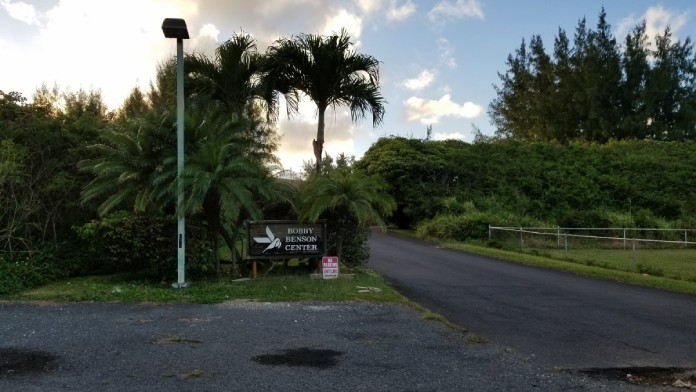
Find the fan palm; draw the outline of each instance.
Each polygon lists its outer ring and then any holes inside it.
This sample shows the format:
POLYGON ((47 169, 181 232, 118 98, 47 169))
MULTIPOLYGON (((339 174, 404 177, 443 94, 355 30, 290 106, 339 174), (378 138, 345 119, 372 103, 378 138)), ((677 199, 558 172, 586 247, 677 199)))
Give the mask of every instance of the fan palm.
MULTIPOLYGON (((292 188, 272 178, 268 168, 253 155, 254 141, 245 136, 246 125, 242 122, 231 120, 218 110, 204 114, 191 112, 187 117, 187 140, 189 147, 185 166, 182 175, 186 191, 183 209, 189 214, 201 212, 208 225, 213 243, 218 276, 220 274, 218 238, 221 236, 233 253, 236 261, 236 237, 243 218, 259 219, 261 215, 260 202, 280 198, 291 199, 292 188), (228 231, 227 227, 232 227, 232 234, 228 231)), ((157 195, 164 199, 171 199, 175 191, 176 181, 176 173, 169 161, 174 161, 176 157, 169 157, 164 163, 173 169, 162 173, 155 179, 154 184, 159 190, 157 195)))
POLYGON ((296 111, 300 93, 306 94, 317 106, 318 116, 317 134, 313 144, 317 172, 321 172, 321 159, 323 151, 325 124, 325 113, 327 108, 345 105, 350 108, 351 118, 354 122, 366 116, 367 112, 372 112, 373 127, 379 125, 383 120, 385 100, 379 89, 379 62, 374 57, 357 53, 353 50, 348 33, 343 29, 340 34, 331 36, 309 35, 300 35, 292 39, 280 38, 269 48, 263 65, 264 77, 264 85, 285 94, 289 110, 296 111))
POLYGON ((91 146, 98 158, 78 162, 80 170, 92 173, 96 176, 82 191, 82 203, 95 199, 105 198, 98 208, 98 212, 102 216, 128 204, 132 204, 134 211, 144 211, 155 207, 151 197, 154 189, 153 180, 156 175, 164 170, 164 161, 166 156, 175 154, 175 144, 173 128, 174 124, 168 113, 160 116, 149 115, 137 120, 127 123, 124 129, 106 129, 101 133, 102 143, 91 146))
MULTIPOLYGON (((391 215, 396 206, 394 199, 386 191, 386 183, 379 177, 374 176, 368 177, 358 171, 354 171, 349 168, 330 169, 326 174, 316 175, 309 180, 301 191, 300 200, 300 219, 315 222, 326 213, 333 213, 341 219, 352 219, 357 222, 358 228, 364 228, 374 224, 384 228, 385 224, 381 216, 391 215)), ((337 232, 336 246, 337 254, 341 258, 343 240, 346 235, 350 234, 343 229, 347 226, 339 222, 332 222, 337 232)))

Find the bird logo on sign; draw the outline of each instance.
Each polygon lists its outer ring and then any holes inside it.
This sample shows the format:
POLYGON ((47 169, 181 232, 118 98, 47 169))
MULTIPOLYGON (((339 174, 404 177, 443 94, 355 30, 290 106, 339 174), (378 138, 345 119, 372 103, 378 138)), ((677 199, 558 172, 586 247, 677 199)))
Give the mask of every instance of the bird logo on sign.
POLYGON ((266 230, 267 237, 255 237, 253 238, 256 243, 263 244, 270 244, 263 250, 262 254, 269 250, 275 248, 280 249, 282 244, 280 238, 276 238, 274 234, 267 225, 266 230))

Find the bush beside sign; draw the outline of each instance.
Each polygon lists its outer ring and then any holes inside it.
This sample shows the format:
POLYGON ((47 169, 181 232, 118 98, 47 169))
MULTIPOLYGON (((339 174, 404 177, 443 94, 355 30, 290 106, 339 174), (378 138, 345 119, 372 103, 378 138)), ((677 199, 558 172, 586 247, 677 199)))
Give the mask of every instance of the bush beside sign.
POLYGON ((326 228, 324 222, 314 223, 298 223, 294 221, 255 221, 247 223, 247 259, 263 259, 309 257, 322 257, 326 250, 326 228))

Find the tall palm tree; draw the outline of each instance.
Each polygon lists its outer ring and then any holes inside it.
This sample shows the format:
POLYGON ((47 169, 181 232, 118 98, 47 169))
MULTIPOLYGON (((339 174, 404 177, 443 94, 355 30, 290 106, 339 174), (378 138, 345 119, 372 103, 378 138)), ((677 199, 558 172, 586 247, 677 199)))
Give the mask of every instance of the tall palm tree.
POLYGON ((203 95, 222 104, 225 111, 240 118, 244 116, 250 104, 262 104, 269 119, 275 119, 277 106, 276 95, 271 91, 263 89, 259 75, 261 55, 257 51, 255 39, 247 33, 237 33, 217 48, 213 60, 202 54, 188 55, 185 59, 185 67, 188 77, 187 90, 192 94, 203 95))
POLYGON ((318 115, 317 134, 313 144, 317 172, 321 171, 325 124, 325 113, 327 108, 345 105, 350 108, 351 118, 354 122, 365 117, 368 111, 372 113, 373 126, 380 125, 383 119, 385 101, 379 89, 379 61, 371 56, 357 53, 353 50, 348 33, 343 29, 339 35, 323 36, 311 34, 307 35, 303 34, 292 39, 282 38, 269 47, 263 65, 265 86, 280 92, 286 96, 289 111, 296 111, 300 91, 305 94, 317 105, 318 115))
POLYGON ((384 228, 385 224, 381 216, 391 215, 396 206, 394 199, 386 192, 387 184, 378 176, 365 176, 362 172, 356 171, 349 167, 343 168, 332 168, 320 175, 315 173, 300 191, 299 214, 300 219, 315 222, 322 217, 329 215, 336 217, 337 221, 330 223, 336 232, 336 249, 338 257, 341 258, 345 237, 354 229, 363 229, 374 224, 384 228), (356 223, 358 227, 350 227, 351 220, 356 223))

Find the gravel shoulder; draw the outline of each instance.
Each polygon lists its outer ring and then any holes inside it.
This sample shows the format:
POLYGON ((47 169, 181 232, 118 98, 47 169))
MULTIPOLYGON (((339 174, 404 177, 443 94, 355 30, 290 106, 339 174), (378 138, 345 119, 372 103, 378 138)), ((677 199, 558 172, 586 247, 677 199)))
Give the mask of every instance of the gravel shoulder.
POLYGON ((402 305, 363 303, 268 303, 233 301, 212 305, 186 304, 47 303, 0 302, 0 391, 268 391, 311 391, 318 390, 353 391, 646 391, 645 387, 604 379, 597 379, 547 368, 515 352, 495 344, 469 344, 462 333, 435 321, 427 320, 416 310, 402 305))

